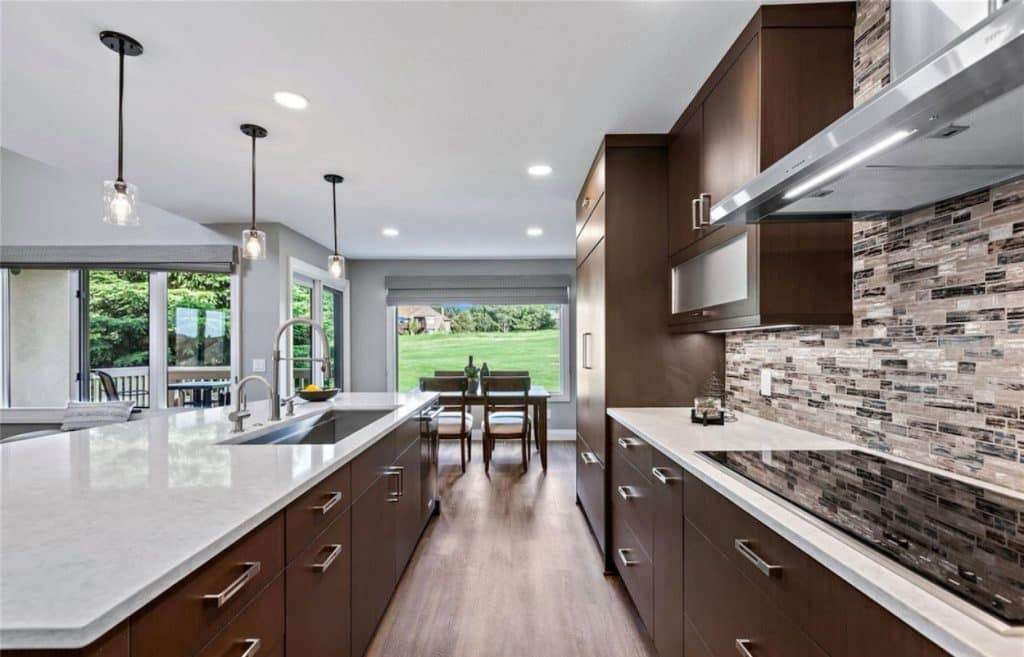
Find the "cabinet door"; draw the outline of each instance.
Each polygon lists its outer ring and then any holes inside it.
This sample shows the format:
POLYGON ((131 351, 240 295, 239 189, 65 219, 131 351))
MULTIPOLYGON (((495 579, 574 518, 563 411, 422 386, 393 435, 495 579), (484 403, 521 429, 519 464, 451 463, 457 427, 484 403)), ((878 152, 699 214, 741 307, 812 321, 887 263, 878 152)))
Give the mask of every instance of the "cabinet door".
POLYGON ((421 530, 425 528, 435 510, 438 499, 437 474, 438 454, 438 440, 435 432, 431 431, 431 426, 428 421, 421 424, 419 448, 420 452, 420 477, 422 496, 420 508, 421 512, 421 530))
POLYGON ((423 515, 421 510, 422 491, 420 437, 398 457, 395 466, 399 472, 398 490, 399 500, 396 506, 396 538, 394 547, 396 579, 403 572, 413 553, 423 528, 423 515))
POLYGON ((339 517, 296 558, 285 572, 286 596, 286 642, 288 655, 301 655, 305 657, 346 657, 350 654, 351 600, 351 513, 345 513, 339 517))
POLYGON ((760 58, 759 37, 755 35, 724 76, 707 97, 703 105, 703 135, 701 151, 701 191, 710 195, 712 206, 736 191, 759 172, 758 128, 760 123, 760 58))
POLYGON ((383 476, 377 479, 353 505, 350 511, 352 518, 352 620, 352 655, 360 657, 364 654, 390 600, 396 580, 395 557, 397 495, 397 477, 383 476))
POLYGON ((679 466, 657 451, 652 456, 652 474, 654 494, 654 537, 653 541, 654 579, 654 641, 659 657, 682 657, 684 650, 683 624, 681 620, 684 614, 684 543, 683 472, 679 466))
POLYGON ((693 201, 701 194, 701 155, 703 124, 703 114, 702 107, 698 107, 675 136, 668 153, 669 185, 669 216, 668 255, 672 255, 696 241, 706 229, 694 229, 693 201))
POLYGON ((578 321, 577 363, 578 385, 577 430, 602 462, 606 462, 605 443, 604 319, 605 240, 601 240, 577 271, 577 301, 578 315, 583 316, 583 322, 578 321))

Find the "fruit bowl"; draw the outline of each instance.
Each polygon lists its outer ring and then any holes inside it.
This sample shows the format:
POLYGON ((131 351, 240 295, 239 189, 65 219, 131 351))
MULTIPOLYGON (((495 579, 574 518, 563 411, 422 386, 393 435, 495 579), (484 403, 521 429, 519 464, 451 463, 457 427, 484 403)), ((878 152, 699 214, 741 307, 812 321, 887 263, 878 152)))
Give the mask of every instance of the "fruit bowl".
POLYGON ((315 390, 301 390, 296 393, 301 399, 312 402, 319 402, 326 401, 334 397, 338 392, 338 388, 327 388, 329 389, 315 390))

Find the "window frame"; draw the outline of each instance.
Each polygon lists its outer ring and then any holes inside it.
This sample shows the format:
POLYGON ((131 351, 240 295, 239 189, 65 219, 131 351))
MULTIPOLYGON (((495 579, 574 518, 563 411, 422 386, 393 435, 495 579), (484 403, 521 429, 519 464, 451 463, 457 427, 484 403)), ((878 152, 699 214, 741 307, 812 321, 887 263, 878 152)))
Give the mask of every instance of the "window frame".
MULTIPOLYGON (((341 391, 351 392, 351 343, 350 282, 346 277, 334 278, 328 271, 293 256, 289 256, 284 284, 287 290, 280 308, 281 323, 292 319, 293 286, 298 278, 313 282, 313 289, 310 300, 312 321, 323 327, 323 291, 325 287, 340 293, 342 297, 342 320, 340 328, 342 335, 342 343, 335 342, 336 349, 340 349, 342 365, 342 380, 341 391)), ((293 361, 282 359, 280 375, 280 380, 286 382, 287 395, 294 395, 294 378, 292 374, 293 361)), ((290 329, 282 347, 282 352, 287 359, 292 357, 292 333, 290 329)), ((323 356, 320 339, 312 339, 312 356, 317 357, 323 356)), ((323 375, 319 368, 313 368, 313 382, 317 385, 322 385, 324 380, 323 375)))
MULTIPOLYGON (((549 402, 569 402, 572 398, 572 378, 573 367, 571 351, 573 329, 570 325, 571 318, 570 303, 565 304, 542 304, 544 305, 559 305, 559 388, 557 392, 549 390, 550 395, 549 402)), ((386 316, 385 331, 388 347, 386 355, 386 376, 388 392, 396 392, 398 385, 398 306, 388 306, 386 316)))

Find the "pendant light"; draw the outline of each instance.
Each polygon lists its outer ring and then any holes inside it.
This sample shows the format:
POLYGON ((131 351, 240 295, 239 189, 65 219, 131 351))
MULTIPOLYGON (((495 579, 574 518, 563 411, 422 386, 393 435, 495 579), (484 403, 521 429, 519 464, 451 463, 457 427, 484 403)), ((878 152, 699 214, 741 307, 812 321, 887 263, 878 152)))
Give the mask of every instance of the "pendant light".
POLYGON ((255 158, 256 150, 256 139, 265 138, 268 134, 266 128, 253 124, 242 124, 240 128, 241 132, 251 138, 252 147, 251 154, 251 199, 252 211, 250 228, 243 230, 242 237, 242 254, 244 258, 252 260, 261 260, 266 258, 266 236, 265 232, 256 228, 256 214, 255 210, 256 190, 255 158))
POLYGON ((332 185, 333 221, 334 253, 328 259, 328 272, 335 278, 340 278, 343 272, 343 261, 338 251, 337 205, 336 200, 336 188, 337 184, 342 183, 345 179, 340 175, 331 173, 324 175, 324 179, 332 185))
POLYGON ((117 177, 114 181, 104 181, 103 204, 104 211, 103 222, 120 226, 136 226, 141 222, 138 213, 138 193, 136 185, 125 182, 123 178, 123 111, 124 89, 124 56, 140 56, 143 52, 143 46, 132 37, 113 31, 102 31, 99 36, 102 43, 119 56, 117 177))

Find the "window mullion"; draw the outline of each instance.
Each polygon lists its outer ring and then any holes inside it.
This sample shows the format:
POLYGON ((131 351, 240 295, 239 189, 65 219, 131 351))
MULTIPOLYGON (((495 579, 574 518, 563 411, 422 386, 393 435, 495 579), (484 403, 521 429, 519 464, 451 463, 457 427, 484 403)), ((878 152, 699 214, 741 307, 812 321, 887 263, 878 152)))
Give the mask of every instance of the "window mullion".
POLYGON ((162 409, 167 407, 168 363, 168 321, 167 317, 168 297, 168 277, 166 272, 154 272, 150 274, 149 287, 149 402, 150 408, 162 409))

